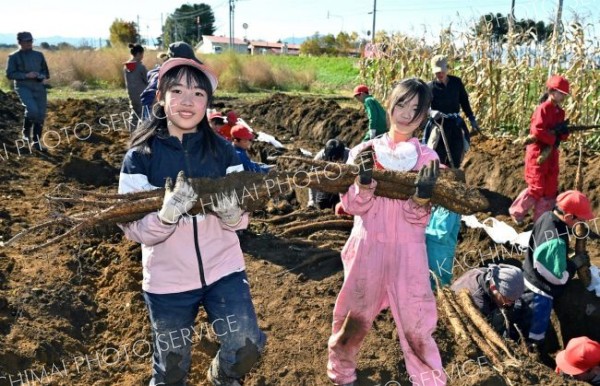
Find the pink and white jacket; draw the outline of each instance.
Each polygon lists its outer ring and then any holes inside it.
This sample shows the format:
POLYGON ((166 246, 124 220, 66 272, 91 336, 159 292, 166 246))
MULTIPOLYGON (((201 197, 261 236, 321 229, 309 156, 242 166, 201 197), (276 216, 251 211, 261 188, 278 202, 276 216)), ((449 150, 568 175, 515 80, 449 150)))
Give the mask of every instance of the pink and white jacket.
MULTIPOLYGON (((178 293, 205 287, 234 272, 243 271, 245 267, 243 256, 235 230, 246 228, 248 224, 248 215, 244 214, 241 222, 233 228, 226 226, 213 214, 199 214, 195 216, 183 216, 176 225, 161 223, 156 212, 148 214, 138 221, 121 225, 126 237, 142 244, 143 290, 155 294, 178 293)), ((207 134, 201 131, 197 133, 184 134, 182 142, 175 137, 157 136, 150 141, 151 154, 147 154, 136 148, 130 149, 125 156, 119 180, 119 194, 155 189, 165 184, 165 178, 170 177, 174 182, 180 170, 184 170, 186 177, 221 177, 230 172, 244 170, 232 146, 226 140, 210 138, 217 147, 216 151, 206 151, 207 134)))

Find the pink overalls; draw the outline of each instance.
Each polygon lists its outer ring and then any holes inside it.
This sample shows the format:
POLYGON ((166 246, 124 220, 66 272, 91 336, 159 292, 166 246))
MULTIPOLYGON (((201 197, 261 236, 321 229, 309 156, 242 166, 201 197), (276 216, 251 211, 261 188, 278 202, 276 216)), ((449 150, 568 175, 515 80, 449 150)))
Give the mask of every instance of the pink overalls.
MULTIPOLYGON (((425 228, 429 220, 430 208, 419 206, 411 200, 390 199, 373 195, 377 182, 373 181, 368 189, 361 189, 355 182, 342 197, 342 205, 347 212, 355 216, 352 232, 342 252, 345 279, 334 308, 332 332, 329 342, 328 376, 336 385, 356 381, 356 359, 361 344, 376 317, 383 309, 390 307, 396 325, 408 372, 413 385, 446 385, 446 380, 438 348, 432 336, 437 324, 436 302, 430 286, 425 240, 425 228), (343 334, 340 330, 349 312, 351 317, 352 334, 343 334)), ((419 144, 418 140, 414 138, 409 141, 416 146, 419 154, 417 163, 413 170, 417 170, 438 157, 434 151, 419 144)), ((357 154, 370 144, 378 142, 392 148, 396 145, 385 135, 359 145, 350 152, 348 163, 352 163, 357 154)))

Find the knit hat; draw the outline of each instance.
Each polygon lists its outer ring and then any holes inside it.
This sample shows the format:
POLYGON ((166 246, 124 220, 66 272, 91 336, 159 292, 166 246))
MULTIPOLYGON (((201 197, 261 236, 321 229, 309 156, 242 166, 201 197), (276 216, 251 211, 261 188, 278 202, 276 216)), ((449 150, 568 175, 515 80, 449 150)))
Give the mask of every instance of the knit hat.
POLYGON ((512 265, 504 264, 494 265, 496 264, 490 264, 488 268, 491 274, 491 278, 499 293, 506 298, 512 301, 516 300, 524 293, 524 282, 522 270, 512 265))

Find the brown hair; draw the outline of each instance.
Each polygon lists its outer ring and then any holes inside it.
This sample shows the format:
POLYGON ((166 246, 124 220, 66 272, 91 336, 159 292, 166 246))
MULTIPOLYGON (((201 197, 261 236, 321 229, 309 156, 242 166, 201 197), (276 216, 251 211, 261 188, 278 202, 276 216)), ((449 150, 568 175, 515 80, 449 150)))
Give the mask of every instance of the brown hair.
POLYGON ((432 99, 432 93, 428 85, 420 79, 416 78, 407 78, 395 84, 393 89, 388 99, 388 112, 390 119, 394 109, 398 104, 411 100, 416 95, 418 99, 417 110, 411 122, 411 123, 418 119, 420 119, 419 125, 427 118, 427 113, 430 107, 432 99))

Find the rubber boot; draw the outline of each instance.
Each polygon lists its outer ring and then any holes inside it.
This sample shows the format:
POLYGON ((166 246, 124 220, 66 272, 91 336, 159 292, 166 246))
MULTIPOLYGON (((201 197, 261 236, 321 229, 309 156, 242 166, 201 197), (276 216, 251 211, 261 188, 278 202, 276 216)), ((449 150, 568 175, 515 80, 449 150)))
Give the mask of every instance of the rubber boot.
POLYGON ((22 139, 25 140, 30 141, 32 137, 32 132, 31 134, 33 123, 30 119, 26 118, 24 118, 24 120, 22 132, 22 139))
POLYGON ((210 383, 214 386, 242 386, 236 379, 231 378, 224 374, 220 369, 217 357, 212 362, 207 374, 207 378, 210 383))
POLYGON ((33 141, 38 143, 36 145, 41 152, 47 152, 46 148, 42 146, 42 135, 43 123, 34 123, 33 126, 33 141))

